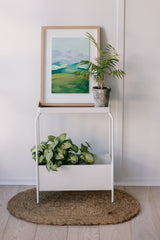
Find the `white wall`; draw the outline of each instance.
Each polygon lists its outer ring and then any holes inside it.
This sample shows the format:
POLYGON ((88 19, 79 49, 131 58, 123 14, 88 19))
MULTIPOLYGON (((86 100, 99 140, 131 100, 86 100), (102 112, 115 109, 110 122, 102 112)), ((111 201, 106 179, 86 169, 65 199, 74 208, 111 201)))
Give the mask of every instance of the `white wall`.
POLYGON ((159 106, 160 100, 160 96, 159 92, 160 86, 160 27, 159 29, 160 16, 159 12, 160 6, 159 0, 149 1, 151 0, 126 0, 125 33, 125 66, 127 73, 124 85, 124 156, 120 171, 120 180, 126 184, 156 185, 160 185, 160 144, 159 140, 160 128, 160 110, 159 106))
MULTIPOLYGON (((0 105, 1 112, 0 127, 0 183, 9 184, 31 184, 35 182, 35 164, 31 157, 30 149, 34 144, 34 119, 36 114, 36 110, 40 96, 40 79, 41 27, 46 25, 51 26, 77 26, 94 25, 101 26, 101 38, 103 43, 107 40, 115 46, 116 42, 116 23, 117 5, 116 1, 108 0, 83 0, 79 1, 71 0, 61 0, 57 1, 49 0, 0 0, 0 27, 1 31, 0 46, 0 78, 1 82, 0 105)), ((104 116, 93 115, 91 118, 87 115, 78 117, 78 121, 76 121, 76 116, 66 116, 62 120, 58 115, 55 119, 46 117, 46 124, 42 131, 42 138, 44 138, 49 134, 59 134, 65 131, 78 143, 86 139, 91 143, 95 152, 104 152, 108 141, 106 132, 107 122, 104 116), (100 126, 100 130, 98 132, 98 126, 100 126)), ((112 95, 113 109, 116 114, 116 107, 114 99, 116 92, 112 95)))
MULTIPOLYGON (((40 27, 47 25, 54 26, 59 25, 70 26, 97 25, 101 26, 101 42, 109 41, 113 46, 118 46, 122 58, 123 56, 123 4, 125 1, 125 69, 127 73, 123 87, 123 80, 110 81, 112 89, 111 98, 112 107, 115 123, 115 151, 116 155, 115 172, 115 176, 116 182, 123 184, 160 185, 160 153, 159 148, 160 116, 159 103, 160 99, 159 90, 160 85, 159 80, 160 31, 159 26, 160 18, 159 14, 160 4, 158 0, 125 0, 83 0, 79 1, 71 0, 66 1, 64 0, 55 1, 51 0, 0 0, 0 27, 1 31, 0 44, 0 107, 1 111, 0 126, 0 184, 31 184, 35 183, 35 166, 34 162, 31 158, 30 148, 34 143, 34 121, 37 105, 40 98, 40 53, 41 49, 40 42, 41 34, 40 27), (121 128, 122 124, 121 119, 123 115, 122 109, 123 91, 124 86, 123 161, 121 157, 122 147, 122 135, 121 128), (119 17, 119 22, 117 22, 117 8, 118 4, 120 8, 119 17)), ((41 132, 42 139, 49 134, 58 134, 65 131, 78 143, 85 139, 89 141, 93 147, 95 152, 105 152, 107 140, 108 141, 106 128, 108 123, 103 115, 94 115, 91 119, 89 115, 73 116, 65 115, 63 119, 58 116, 54 118, 44 117, 40 120, 46 123, 41 132), (97 126, 101 127, 99 131, 97 126)))

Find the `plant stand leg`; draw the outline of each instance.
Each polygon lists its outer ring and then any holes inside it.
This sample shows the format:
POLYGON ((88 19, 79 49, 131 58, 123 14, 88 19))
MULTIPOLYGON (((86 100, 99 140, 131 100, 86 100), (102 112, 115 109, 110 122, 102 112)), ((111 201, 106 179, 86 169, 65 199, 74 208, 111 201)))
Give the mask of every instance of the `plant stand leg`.
MULTIPOLYGON (((111 144, 110 142, 109 147, 111 147, 111 154, 110 158, 111 156, 111 162, 112 160, 111 164, 112 168, 111 177, 111 202, 114 202, 114 128, 113 117, 111 113, 110 112, 109 110, 110 125, 111 133, 110 140, 111 144)), ((110 150, 109 148, 109 152, 110 154, 110 150)))
POLYGON ((35 130, 36 130, 35 134, 36 144, 35 143, 36 147, 36 193, 37 205, 39 202, 39 175, 38 160, 38 146, 40 143, 40 135, 39 122, 40 112, 38 111, 36 116, 35 123, 35 130))

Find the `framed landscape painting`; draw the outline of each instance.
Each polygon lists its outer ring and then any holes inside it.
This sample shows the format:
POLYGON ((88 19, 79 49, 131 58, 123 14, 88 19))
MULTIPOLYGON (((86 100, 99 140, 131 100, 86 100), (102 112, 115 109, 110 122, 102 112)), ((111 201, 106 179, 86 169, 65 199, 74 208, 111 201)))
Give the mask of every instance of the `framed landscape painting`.
POLYGON ((83 77, 76 74, 76 70, 84 69, 85 71, 85 66, 81 67, 80 62, 82 60, 89 60, 94 62, 97 55, 97 50, 93 44, 89 40, 85 35, 87 32, 91 33, 100 46, 100 27, 88 26, 84 27, 42 27, 42 38, 41 61, 41 105, 44 106, 93 106, 93 100, 92 87, 95 83, 93 77, 83 77))

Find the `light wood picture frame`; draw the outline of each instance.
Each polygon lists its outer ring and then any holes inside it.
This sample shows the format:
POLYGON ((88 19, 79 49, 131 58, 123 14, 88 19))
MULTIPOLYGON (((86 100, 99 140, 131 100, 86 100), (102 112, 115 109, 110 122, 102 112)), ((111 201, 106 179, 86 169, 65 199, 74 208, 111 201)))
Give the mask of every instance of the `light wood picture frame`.
POLYGON ((95 83, 94 79, 91 77, 87 79, 78 78, 74 73, 80 67, 79 62, 82 60, 89 60, 95 63, 95 60, 98 56, 98 52, 96 48, 92 42, 85 36, 86 32, 89 32, 96 40, 100 47, 100 26, 44 26, 41 29, 41 96, 40 105, 43 106, 94 106, 93 101, 93 97, 92 88, 95 83))

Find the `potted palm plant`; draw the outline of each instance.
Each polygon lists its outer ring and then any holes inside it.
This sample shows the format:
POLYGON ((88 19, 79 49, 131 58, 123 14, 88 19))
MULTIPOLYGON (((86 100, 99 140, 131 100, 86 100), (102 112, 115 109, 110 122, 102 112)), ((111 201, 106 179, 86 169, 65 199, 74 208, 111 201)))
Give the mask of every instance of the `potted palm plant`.
POLYGON ((117 68, 118 63, 119 61, 119 57, 115 49, 110 44, 106 44, 103 51, 100 48, 98 44, 94 38, 91 34, 87 32, 86 36, 94 45, 97 48, 99 55, 95 60, 96 63, 86 60, 82 60, 79 64, 83 67, 74 73, 81 76, 89 77, 90 75, 94 77, 98 85, 93 87, 93 95, 96 107, 107 107, 108 105, 109 100, 109 96, 111 89, 107 87, 104 87, 104 82, 109 76, 113 76, 115 78, 123 78, 125 74, 126 73, 122 70, 117 68))

